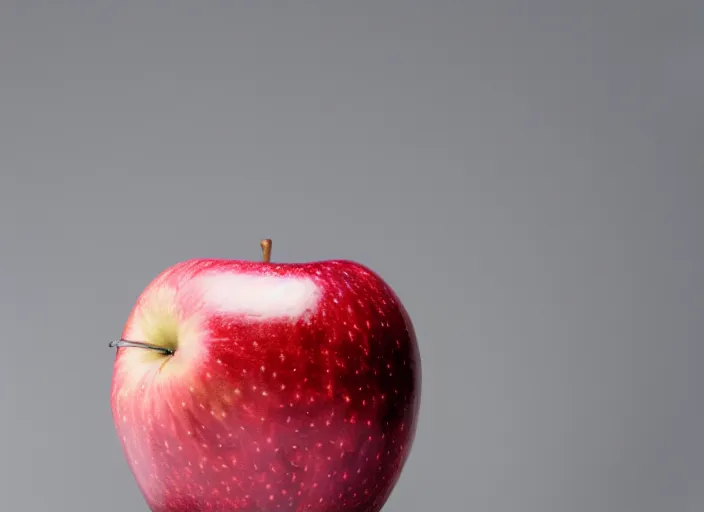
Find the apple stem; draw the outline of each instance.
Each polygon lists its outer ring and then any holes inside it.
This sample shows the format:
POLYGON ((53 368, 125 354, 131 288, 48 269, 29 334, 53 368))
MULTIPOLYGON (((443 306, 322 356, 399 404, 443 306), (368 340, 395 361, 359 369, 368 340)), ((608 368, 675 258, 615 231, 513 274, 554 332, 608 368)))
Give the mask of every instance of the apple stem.
POLYGON ((269 263, 271 258, 272 243, 272 239, 263 239, 260 244, 262 251, 262 259, 264 263, 269 263))
POLYGON ((122 340, 112 341, 109 343, 109 347, 113 348, 117 348, 130 347, 139 348, 156 351, 161 353, 165 355, 173 355, 175 351, 167 347, 163 347, 144 342, 137 342, 125 340, 120 339, 122 340))

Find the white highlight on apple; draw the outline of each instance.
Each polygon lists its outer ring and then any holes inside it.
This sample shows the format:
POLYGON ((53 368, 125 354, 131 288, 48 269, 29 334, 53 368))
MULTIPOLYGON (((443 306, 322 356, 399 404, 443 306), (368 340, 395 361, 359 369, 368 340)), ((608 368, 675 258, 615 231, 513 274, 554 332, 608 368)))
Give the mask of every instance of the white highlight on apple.
POLYGON ((205 300, 209 304, 227 311, 259 319, 266 318, 297 318, 315 310, 318 304, 321 293, 320 288, 312 279, 296 277, 285 278, 260 275, 244 274, 229 274, 216 276, 205 276, 199 280, 203 290, 207 290, 205 294, 205 300))

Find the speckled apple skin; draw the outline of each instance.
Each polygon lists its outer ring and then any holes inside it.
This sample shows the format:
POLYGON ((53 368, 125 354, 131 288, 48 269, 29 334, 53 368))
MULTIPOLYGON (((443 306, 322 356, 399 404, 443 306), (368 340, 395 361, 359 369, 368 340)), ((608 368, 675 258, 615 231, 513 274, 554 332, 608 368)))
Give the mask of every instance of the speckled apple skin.
POLYGON ((293 264, 201 259, 176 264, 156 277, 139 296, 122 333, 122 340, 151 342, 176 349, 172 356, 139 348, 117 348, 111 392, 111 403, 115 425, 127 462, 152 512, 296 511, 335 512, 379 512, 402 472, 414 439, 420 402, 421 368, 414 328, 401 301, 386 283, 370 269, 348 260, 293 264))

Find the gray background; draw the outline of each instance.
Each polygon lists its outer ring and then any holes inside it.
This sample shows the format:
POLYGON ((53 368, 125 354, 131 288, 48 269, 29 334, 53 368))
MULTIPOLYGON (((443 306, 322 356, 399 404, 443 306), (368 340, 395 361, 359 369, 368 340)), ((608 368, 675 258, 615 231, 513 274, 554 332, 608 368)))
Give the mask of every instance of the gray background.
POLYGON ((341 257, 359 260, 380 272, 402 297, 415 321, 424 363, 423 406, 414 450, 386 511, 587 512, 700 512, 704 506, 704 371, 704 239, 704 4, 696 0, 658 2, 545 0, 290 2, 92 2, 46 1, 4 2, 0 8, 0 322, 3 331, 0 371, 0 509, 10 511, 146 511, 114 436, 108 394, 113 355, 106 342, 118 335, 137 294, 163 267, 193 256, 259 258, 259 238, 274 238, 274 259, 293 261, 341 257))

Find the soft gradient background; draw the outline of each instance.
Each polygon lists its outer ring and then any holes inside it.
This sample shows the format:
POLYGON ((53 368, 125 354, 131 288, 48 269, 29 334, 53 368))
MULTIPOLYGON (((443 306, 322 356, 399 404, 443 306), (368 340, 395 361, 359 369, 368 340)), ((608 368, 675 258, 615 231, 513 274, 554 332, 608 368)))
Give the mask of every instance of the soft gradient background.
POLYGON ((699 1, 573 1, 569 0, 209 2, 163 1, 58 1, 4 2, 0 8, 0 385, 0 509, 15 512, 146 512, 113 432, 108 393, 114 353, 106 344, 118 335, 137 294, 164 267, 193 256, 259 258, 259 239, 274 238, 274 259, 292 261, 341 257, 359 260, 380 272, 402 297, 415 321, 424 363, 423 407, 414 451, 386 511, 577 512, 700 512, 704 507, 704 235, 704 4, 699 1))

